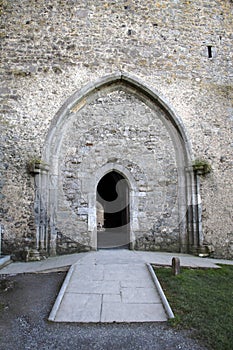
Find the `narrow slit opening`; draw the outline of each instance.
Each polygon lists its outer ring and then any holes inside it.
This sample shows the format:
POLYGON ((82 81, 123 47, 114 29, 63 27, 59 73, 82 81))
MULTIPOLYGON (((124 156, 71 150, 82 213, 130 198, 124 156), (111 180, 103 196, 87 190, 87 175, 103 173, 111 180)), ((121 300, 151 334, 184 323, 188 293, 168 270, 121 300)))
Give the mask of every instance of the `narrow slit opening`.
POLYGON ((212 46, 207 46, 208 52, 208 58, 212 58, 213 57, 212 52, 212 46))

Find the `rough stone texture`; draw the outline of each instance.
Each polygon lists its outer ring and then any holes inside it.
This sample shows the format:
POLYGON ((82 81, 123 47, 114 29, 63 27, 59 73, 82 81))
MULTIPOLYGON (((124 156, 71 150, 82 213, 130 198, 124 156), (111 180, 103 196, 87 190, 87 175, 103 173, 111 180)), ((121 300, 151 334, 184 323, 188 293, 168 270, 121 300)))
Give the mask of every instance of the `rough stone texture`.
MULTIPOLYGON (((160 249, 179 250, 179 238, 177 230, 179 223, 177 204, 177 169, 174 148, 170 137, 165 127, 159 118, 162 111, 153 112, 143 103, 123 91, 118 91, 99 98, 83 108, 67 131, 62 143, 59 162, 61 169, 63 187, 58 202, 62 204, 58 216, 62 216, 62 220, 58 221, 59 230, 69 235, 84 235, 87 231, 87 219, 88 197, 91 188, 85 185, 90 177, 103 165, 110 161, 121 165, 133 174, 138 191, 138 224, 136 242, 136 248, 143 249, 160 249), (63 204, 68 201, 74 215, 70 216, 70 210, 63 204), (66 212, 67 220, 63 219, 66 212)), ((83 243, 88 244, 83 237, 83 243)))
MULTIPOLYGON (((141 79, 148 87, 157 89, 160 95, 164 96, 182 120, 192 146, 193 158, 205 158, 211 163, 213 171, 200 179, 201 187, 203 230, 203 243, 210 247, 214 256, 233 258, 232 206, 232 124, 233 120, 232 93, 232 30, 233 6, 230 0, 160 1, 86 1, 81 4, 75 1, 39 1, 17 0, 13 2, 2 0, 1 5, 1 70, 2 76, 0 90, 1 94, 0 173, 0 210, 4 252, 9 253, 34 247, 36 242, 36 225, 34 209, 35 187, 34 178, 26 171, 26 165, 33 158, 39 158, 44 150, 46 135, 57 111, 70 96, 86 84, 106 75, 123 71, 141 79), (207 46, 211 47, 211 59, 207 46)), ((90 155, 99 150, 100 158, 96 156, 92 171, 108 155, 102 153, 100 136, 103 131, 103 144, 108 145, 111 139, 118 142, 114 156, 123 162, 132 161, 137 169, 145 169, 140 164, 143 159, 129 159, 125 153, 117 156, 126 142, 122 136, 126 129, 124 125, 120 125, 117 133, 110 132, 117 126, 108 121, 108 117, 101 132, 101 123, 95 128, 93 117, 98 117, 98 100, 81 110, 81 117, 92 107, 89 117, 90 126, 81 125, 77 122, 76 129, 89 131, 76 141, 81 144, 97 137, 95 146, 85 145, 90 155)), ((168 249, 168 243, 176 249, 176 232, 174 228, 175 213, 170 218, 159 214, 154 200, 158 194, 153 193, 155 220, 140 221, 144 231, 138 236, 137 243, 140 249, 168 249), (156 238, 157 244, 151 244, 156 238), (162 226, 165 230, 161 236, 162 226)), ((139 149, 139 143, 149 141, 144 148, 148 155, 151 151, 148 135, 141 135, 146 125, 141 123, 127 137, 137 139, 128 148, 131 158, 139 149), (138 132, 141 139, 137 146, 138 132)), ((72 199, 72 187, 78 185, 75 180, 71 186, 65 175, 65 158, 61 159, 64 183, 62 185, 67 202, 66 206, 74 210, 76 198, 72 199)), ((78 221, 81 243, 89 246, 91 239, 85 229, 86 219, 84 214, 78 221)), ((63 234, 74 241, 74 233, 69 229, 63 234)), ((138 116, 144 104, 136 101, 138 112, 132 115, 138 116)), ((144 165, 147 169, 145 176, 152 175, 149 163, 144 165)), ((174 198, 174 191, 169 189, 169 202, 174 198)), ((72 163, 68 158, 74 155, 67 151, 68 168, 72 163)), ((170 152, 168 166, 175 160, 170 152)), ((101 107, 109 96, 102 96, 101 107)), ((168 164, 161 162, 161 170, 168 164)), ((89 202, 84 198, 83 207, 89 202)), ((163 129, 158 136, 162 138, 163 129)), ((78 167, 85 166, 83 162, 78 167)))

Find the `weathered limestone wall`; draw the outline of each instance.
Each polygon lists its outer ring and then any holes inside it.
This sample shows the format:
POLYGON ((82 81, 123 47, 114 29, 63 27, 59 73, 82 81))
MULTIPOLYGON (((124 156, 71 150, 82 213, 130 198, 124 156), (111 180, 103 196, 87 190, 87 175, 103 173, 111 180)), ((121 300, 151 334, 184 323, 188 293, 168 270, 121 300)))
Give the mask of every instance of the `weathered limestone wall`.
MULTIPOLYGON (((2 62, 1 97, 0 170, 1 174, 0 189, 0 210, 4 252, 16 252, 27 247, 34 247, 36 232, 34 217, 34 178, 27 172, 26 165, 33 158, 40 158, 48 131, 55 114, 68 98, 86 84, 108 74, 121 71, 129 73, 139 78, 149 86, 158 90, 175 110, 182 120, 192 145, 193 159, 200 157, 207 159, 211 163, 213 171, 201 180, 201 194, 203 206, 203 233, 204 243, 211 247, 214 256, 233 258, 232 205, 232 124, 233 120, 232 93, 232 31, 233 5, 231 0, 160 1, 89 1, 83 2, 55 0, 54 1, 2 0, 1 5, 1 23, 2 62)), ((104 142, 108 143, 111 135, 111 129, 106 126, 104 142)), ((98 116, 98 109, 95 104, 92 118, 98 116)), ((85 142, 84 137, 77 142, 85 142)), ((150 220, 148 228, 153 226, 150 220)), ((108 157, 102 153, 101 157, 108 157)), ((70 232, 70 239, 74 238, 70 232)))
POLYGON ((174 146, 168 132, 160 119, 163 113, 158 107, 157 111, 153 111, 142 102, 123 91, 116 91, 102 96, 83 108, 73 119, 72 125, 68 129, 67 133, 63 140, 61 148, 59 164, 61 169, 62 185, 60 189, 58 202, 62 204, 58 210, 58 230, 75 239, 79 233, 82 244, 89 245, 85 238, 87 232, 88 216, 84 213, 88 206, 91 185, 89 185, 91 177, 104 165, 110 162, 121 166, 129 171, 133 175, 138 192, 138 207, 136 215, 138 219, 138 226, 135 232, 136 248, 144 249, 171 250, 179 251, 179 238, 178 193, 178 188, 176 157, 174 146), (76 215, 71 215, 71 208, 76 215))

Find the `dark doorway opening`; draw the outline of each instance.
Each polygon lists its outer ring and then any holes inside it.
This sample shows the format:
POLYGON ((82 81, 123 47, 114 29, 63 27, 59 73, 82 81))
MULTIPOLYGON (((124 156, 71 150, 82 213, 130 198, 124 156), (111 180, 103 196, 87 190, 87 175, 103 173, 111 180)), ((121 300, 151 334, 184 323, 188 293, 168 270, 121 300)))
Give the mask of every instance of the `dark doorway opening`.
POLYGON ((129 243, 129 225, 130 221, 129 208, 129 189, 127 181, 121 174, 115 171, 111 171, 104 176, 99 182, 97 188, 97 248, 111 248, 128 247, 129 243))

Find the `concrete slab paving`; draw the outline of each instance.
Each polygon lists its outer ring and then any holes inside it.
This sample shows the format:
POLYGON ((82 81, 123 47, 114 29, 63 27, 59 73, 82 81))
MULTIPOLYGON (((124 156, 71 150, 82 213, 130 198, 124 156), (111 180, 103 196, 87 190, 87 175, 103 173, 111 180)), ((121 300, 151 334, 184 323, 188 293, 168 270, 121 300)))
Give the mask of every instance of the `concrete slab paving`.
POLYGON ((87 278, 93 281, 102 281, 104 278, 104 267, 102 266, 90 265, 90 266, 87 264, 81 264, 79 265, 75 264, 74 266, 73 264, 75 274, 76 274, 77 279, 82 278, 87 279, 87 278))
POLYGON ((77 322, 88 323, 92 322, 96 323, 100 322, 100 315, 102 303, 102 294, 85 294, 73 293, 65 292, 62 302, 59 308, 57 313, 56 318, 60 322, 77 322), (67 318, 68 315, 68 320, 67 318))
POLYGON ((109 323, 116 322, 162 322, 167 321, 167 317, 165 313, 164 309, 161 303, 148 304, 140 303, 133 304, 119 303, 104 303, 102 307, 101 322, 109 323))
POLYGON ((76 253, 74 254, 66 255, 51 257, 48 258, 40 261, 28 262, 14 262, 7 266, 1 269, 0 272, 2 274, 9 274, 30 273, 34 273, 49 272, 55 270, 60 270, 58 269, 64 270, 65 267, 68 270, 70 266, 80 260, 88 254, 89 253, 76 253))
MULTIPOLYGON (((233 260, 229 260, 197 257, 192 255, 177 253, 155 252, 134 251, 126 250, 121 251, 116 249, 117 250, 101 250, 101 256, 102 264, 109 264, 108 252, 111 252, 112 260, 127 264, 127 254, 122 254, 122 252, 132 252, 131 263, 136 263, 139 258, 144 262, 161 265, 171 265, 172 256, 179 257, 181 262, 181 266, 215 268, 219 267, 215 264, 226 264, 233 265, 233 260), (106 254, 102 254, 103 251, 106 254), (119 257, 116 255, 119 254, 119 257)), ((41 261, 29 262, 14 262, 7 266, 4 266, 0 271, 1 274, 37 273, 46 272, 67 268, 79 261, 80 265, 88 257, 88 260, 92 256, 91 260, 94 265, 101 257, 96 255, 97 252, 78 253, 53 257, 41 261)))
POLYGON ((56 257, 37 262, 25 263, 13 263, 1 269, 0 274, 36 273, 47 272, 71 267, 68 273, 52 310, 49 319, 56 322, 145 322, 166 321, 168 318, 158 293, 155 287, 154 278, 152 279, 146 264, 151 263, 157 265, 170 265, 173 257, 179 257, 182 266, 213 268, 218 268, 218 264, 229 264, 233 265, 233 261, 229 260, 196 257, 186 254, 179 254, 159 252, 146 252, 114 249, 112 250, 102 250, 94 252, 82 253, 56 257))
POLYGON ((121 294, 119 293, 117 294, 104 294, 103 297, 103 304, 106 303, 121 303, 121 294))
POLYGON ((120 285, 119 281, 102 281, 77 279, 75 273, 74 273, 68 286, 67 287, 67 292, 73 293, 88 294, 114 294, 114 292, 116 292, 120 290, 120 285))
MULTIPOLYGON (((121 287, 124 288, 144 288, 145 284, 144 285, 144 280, 129 280, 131 281, 126 280, 122 280, 120 283, 121 287)), ((154 284, 152 280, 150 278, 147 283, 147 287, 149 288, 154 287, 154 284)))
POLYGON ((56 305, 56 312, 52 311, 49 320, 57 322, 144 322, 167 321, 168 318, 145 262, 131 251, 99 251, 87 256, 72 266, 72 273, 68 281, 64 281, 63 295, 59 297, 59 305, 56 305), (99 298, 94 297, 99 296, 99 298))
POLYGON ((130 261, 130 265, 128 264, 109 265, 104 267, 104 279, 107 281, 120 281, 118 280, 125 281, 136 281, 143 280, 149 276, 148 272, 144 267, 144 265, 140 265, 137 263, 136 265, 132 265, 130 261))
POLYGON ((162 265, 171 265, 172 257, 178 255, 181 261, 181 266, 204 267, 219 267, 212 261, 203 259, 185 254, 177 254, 144 252, 124 250, 100 250, 100 251, 89 253, 73 265, 72 275, 63 291, 63 297, 59 296, 60 304, 55 306, 58 310, 55 314, 52 310, 50 321, 61 322, 147 322, 166 321, 168 317, 158 292, 146 264, 151 263, 162 265))
POLYGON ((132 304, 154 304, 155 302, 159 303, 161 302, 158 293, 156 292, 154 287, 150 288, 140 287, 142 288, 123 288, 121 289, 122 301, 123 303, 132 304))

